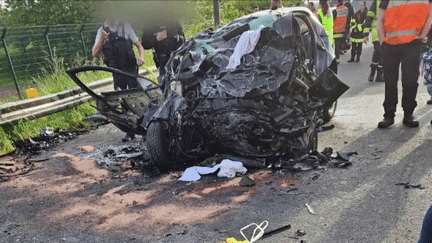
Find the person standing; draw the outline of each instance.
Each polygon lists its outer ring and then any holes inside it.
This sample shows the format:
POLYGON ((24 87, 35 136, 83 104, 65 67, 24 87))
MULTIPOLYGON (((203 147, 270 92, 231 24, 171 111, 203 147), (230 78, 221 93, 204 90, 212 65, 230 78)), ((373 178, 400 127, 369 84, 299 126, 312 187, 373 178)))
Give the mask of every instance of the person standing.
POLYGON ((142 46, 146 49, 153 49, 153 57, 155 64, 158 69, 159 73, 159 79, 158 77, 159 84, 162 90, 164 91, 165 85, 160 77, 161 77, 166 73, 165 66, 169 59, 172 52, 174 51, 184 43, 185 39, 183 30, 178 20, 170 19, 162 19, 155 21, 153 26, 148 26, 144 27, 142 39, 142 46))
POLYGON ((351 54, 351 59, 347 61, 350 62, 359 62, 362 50, 362 43, 364 39, 363 32, 363 26, 366 16, 367 11, 365 10, 365 6, 366 4, 363 0, 360 4, 360 10, 355 13, 351 21, 351 41, 352 45, 351 54))
POLYGON ((338 0, 338 4, 336 9, 333 12, 334 23, 333 26, 333 35, 335 46, 335 54, 337 63, 339 63, 340 54, 341 50, 341 45, 345 43, 346 43, 347 37, 349 31, 350 23, 348 18, 349 14, 349 10, 343 3, 344 0, 338 0))
MULTIPOLYGON (((92 49, 92 55, 95 57, 99 55, 102 50, 104 57, 104 63, 109 67, 113 67, 132 74, 138 74, 138 66, 142 66, 144 63, 144 50, 131 26, 126 22, 121 21, 114 18, 109 18, 105 21, 103 26, 99 28, 96 36, 95 43, 92 49), (139 58, 137 60, 135 57, 132 45, 133 43, 138 49, 139 58)), ((119 89, 136 88, 137 84, 135 79, 116 74, 113 74, 114 88, 119 89)))
POLYGON ((328 35, 329 41, 333 48, 334 48, 333 28, 333 18, 329 5, 328 0, 320 0, 319 3, 320 7, 316 14, 320 22, 328 35))
POLYGON ((380 4, 377 27, 380 44, 382 45, 383 63, 385 83, 384 119, 378 123, 378 128, 386 128, 394 124, 394 118, 398 101, 397 83, 399 78, 399 69, 401 63, 402 75, 402 106, 404 113, 403 124, 409 127, 419 127, 419 122, 414 119, 413 114, 414 110, 417 105, 416 98, 418 83, 421 47, 422 45, 421 40, 425 39, 431 26, 432 14, 432 0, 414 1, 382 0, 380 4))
MULTIPOLYGON (((95 57, 99 55, 102 50, 104 57, 104 63, 109 67, 115 68, 131 74, 138 74, 138 67, 144 65, 144 50, 135 33, 131 26, 127 23, 114 18, 109 18, 105 21, 103 26, 99 28, 96 36, 95 43, 92 49, 92 55, 95 57), (132 44, 136 46, 138 50, 139 57, 136 60, 132 44)), ((120 74, 113 73, 114 89, 130 89, 137 88, 138 84, 135 78, 128 77, 120 74)), ((126 142, 134 138, 136 134, 128 133, 121 141, 126 142)), ((125 108, 123 108, 123 109, 125 113, 125 108)))
POLYGON ((364 42, 366 45, 369 41, 369 33, 372 32, 371 35, 372 42, 374 47, 374 51, 372 57, 372 61, 370 65, 371 69, 368 79, 369 82, 373 82, 375 78, 375 82, 384 82, 384 76, 383 72, 382 59, 381 46, 379 42, 377 31, 377 23, 380 1, 381 0, 373 0, 369 10, 368 10, 366 19, 364 25, 363 31, 364 35, 364 42), (375 76, 376 73, 376 78, 375 76))

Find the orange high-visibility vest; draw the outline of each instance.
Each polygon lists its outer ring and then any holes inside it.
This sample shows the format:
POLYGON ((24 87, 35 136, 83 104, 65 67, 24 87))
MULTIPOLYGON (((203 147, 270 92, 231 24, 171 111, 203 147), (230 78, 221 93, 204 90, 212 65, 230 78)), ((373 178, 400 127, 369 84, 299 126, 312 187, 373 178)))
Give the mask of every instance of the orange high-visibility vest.
POLYGON ((427 0, 419 1, 410 1, 390 0, 385 12, 384 23, 384 28, 385 36, 383 41, 391 45, 396 45, 400 44, 409 43, 414 40, 418 39, 422 29, 427 19, 429 10, 429 4, 427 0))
POLYGON ((349 12, 348 8, 346 6, 342 5, 341 5, 336 8, 336 17, 334 21, 333 30, 334 34, 340 34, 345 32, 346 28, 347 19, 349 12))

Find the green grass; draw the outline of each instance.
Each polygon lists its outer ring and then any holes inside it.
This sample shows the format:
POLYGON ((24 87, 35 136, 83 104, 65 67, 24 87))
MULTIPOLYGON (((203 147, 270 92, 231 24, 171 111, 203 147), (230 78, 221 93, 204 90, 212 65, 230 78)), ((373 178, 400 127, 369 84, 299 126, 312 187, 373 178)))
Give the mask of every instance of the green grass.
POLYGON ((83 121, 83 118, 88 115, 96 112, 94 106, 96 102, 92 101, 91 102, 85 103, 73 108, 40 118, 27 121, 21 120, 15 124, 4 125, 0 127, 0 155, 9 153, 15 149, 13 146, 13 142, 22 140, 38 136, 42 127, 51 127, 56 129, 83 128, 91 125, 83 121))

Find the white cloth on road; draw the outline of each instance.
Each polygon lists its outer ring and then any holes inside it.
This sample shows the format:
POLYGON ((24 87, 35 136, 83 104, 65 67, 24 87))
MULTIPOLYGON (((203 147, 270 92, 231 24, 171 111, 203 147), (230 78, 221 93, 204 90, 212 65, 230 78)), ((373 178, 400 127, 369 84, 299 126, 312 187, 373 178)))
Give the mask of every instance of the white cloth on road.
POLYGON ((201 177, 203 175, 215 173, 219 168, 218 177, 226 177, 231 178, 235 177, 235 173, 240 173, 245 174, 247 171, 242 162, 233 161, 228 159, 224 159, 221 163, 212 167, 202 167, 196 166, 190 167, 185 170, 183 174, 178 180, 181 181, 198 181, 201 177))

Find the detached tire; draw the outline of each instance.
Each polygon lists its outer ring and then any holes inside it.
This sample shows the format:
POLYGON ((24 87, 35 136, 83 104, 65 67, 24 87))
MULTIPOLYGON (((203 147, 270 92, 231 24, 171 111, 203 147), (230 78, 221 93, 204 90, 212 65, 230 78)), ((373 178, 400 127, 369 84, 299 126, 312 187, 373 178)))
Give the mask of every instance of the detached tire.
POLYGON ((335 101, 328 110, 328 111, 325 112, 323 117, 323 121, 326 123, 330 121, 334 116, 336 111, 337 105, 337 101, 335 101))
POLYGON ((167 148, 169 144, 166 131, 163 128, 163 122, 158 121, 154 121, 150 123, 147 132, 146 139, 146 143, 148 151, 149 151, 150 157, 154 165, 162 172, 168 171, 170 169, 174 166, 173 161, 169 157, 167 148))

